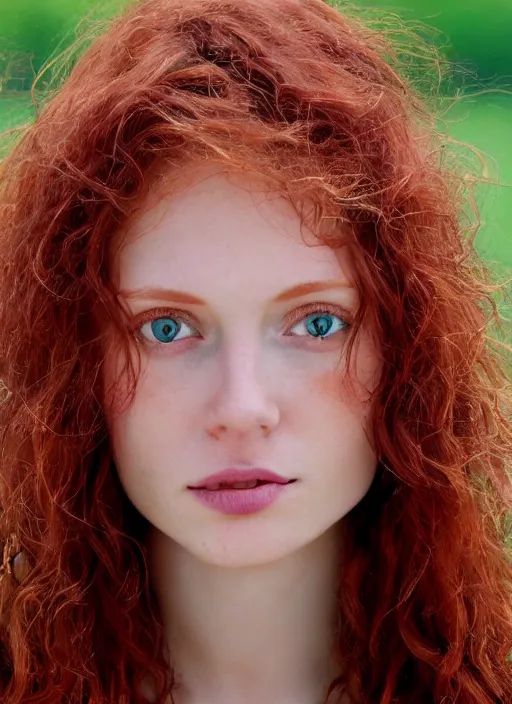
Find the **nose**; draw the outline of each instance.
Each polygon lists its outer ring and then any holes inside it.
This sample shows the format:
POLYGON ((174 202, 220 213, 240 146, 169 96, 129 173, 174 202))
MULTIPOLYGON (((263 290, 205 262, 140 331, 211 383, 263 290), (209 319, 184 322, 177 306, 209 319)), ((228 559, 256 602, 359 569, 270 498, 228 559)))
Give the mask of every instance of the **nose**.
POLYGON ((268 436, 278 425, 280 418, 279 408, 269 389, 270 384, 263 385, 258 373, 258 362, 256 353, 246 351, 234 351, 220 362, 221 371, 215 396, 211 400, 207 415, 207 433, 215 439, 254 436, 268 436))

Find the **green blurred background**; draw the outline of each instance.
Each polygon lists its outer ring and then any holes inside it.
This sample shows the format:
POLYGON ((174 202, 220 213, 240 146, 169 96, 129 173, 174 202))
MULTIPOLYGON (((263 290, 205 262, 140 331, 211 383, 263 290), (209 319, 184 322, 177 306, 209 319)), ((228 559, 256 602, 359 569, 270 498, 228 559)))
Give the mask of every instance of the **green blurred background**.
MULTIPOLYGON (((457 68, 455 82, 441 87, 442 93, 451 94, 460 91, 465 97, 446 113, 449 122, 446 131, 454 138, 471 144, 481 150, 488 161, 493 184, 479 187, 477 193, 482 223, 476 242, 477 248, 494 270, 510 275, 512 271, 512 238, 510 228, 512 220, 512 59, 512 0, 371 0, 359 0, 358 5, 362 12, 367 6, 393 13, 416 26, 419 20, 435 30, 419 29, 457 68)), ((73 42, 77 25, 84 16, 96 19, 108 18, 128 4, 128 0, 0 0, 0 131, 15 127, 34 117, 29 91, 34 78, 42 66, 73 42)))

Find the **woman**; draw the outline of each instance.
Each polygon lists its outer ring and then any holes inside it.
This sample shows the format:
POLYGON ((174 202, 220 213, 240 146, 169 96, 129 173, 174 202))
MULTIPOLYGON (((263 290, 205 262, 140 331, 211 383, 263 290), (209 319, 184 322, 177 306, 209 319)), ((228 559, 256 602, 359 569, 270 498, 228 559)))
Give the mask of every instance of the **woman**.
POLYGON ((496 704, 512 701, 511 563, 504 544, 512 449, 511 408, 504 363, 486 335, 493 289, 461 222, 462 180, 441 168, 433 118, 412 87, 392 68, 392 49, 380 34, 319 0, 146 0, 131 6, 86 53, 2 165, 1 206, 0 358, 4 392, 1 414, 1 533, 5 550, 1 591, 1 695, 5 704, 169 702, 193 704, 354 702, 496 704))

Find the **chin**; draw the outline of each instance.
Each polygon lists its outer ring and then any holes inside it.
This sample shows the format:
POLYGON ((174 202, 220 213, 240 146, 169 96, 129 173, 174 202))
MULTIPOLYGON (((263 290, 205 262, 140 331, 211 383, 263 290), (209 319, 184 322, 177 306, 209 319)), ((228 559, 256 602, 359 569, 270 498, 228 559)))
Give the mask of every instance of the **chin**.
POLYGON ((249 531, 244 530, 239 526, 236 535, 234 530, 228 531, 232 534, 228 536, 226 530, 216 536, 211 534, 200 541, 188 541, 185 546, 182 542, 182 547, 203 563, 218 567, 233 568, 249 568, 262 566, 285 558, 301 549, 304 545, 298 542, 296 537, 281 531, 276 526, 266 535, 262 535, 260 530, 258 535, 248 535, 249 531))
POLYGON ((186 543, 180 541, 183 548, 201 562, 218 567, 236 568, 259 567, 284 559, 314 544, 320 536, 313 529, 310 536, 304 530, 304 526, 296 526, 294 531, 290 525, 283 526, 274 521, 257 521, 251 522, 246 518, 227 522, 227 525, 217 526, 215 531, 210 527, 207 535, 199 536, 194 540, 189 532, 186 543))
POLYGON ((236 550, 220 552, 213 551, 207 552, 200 551, 194 556, 203 563, 217 567, 233 569, 244 569, 261 567, 281 560, 295 551, 285 551, 279 552, 270 548, 266 549, 264 547, 260 549, 251 546, 242 550, 236 550))

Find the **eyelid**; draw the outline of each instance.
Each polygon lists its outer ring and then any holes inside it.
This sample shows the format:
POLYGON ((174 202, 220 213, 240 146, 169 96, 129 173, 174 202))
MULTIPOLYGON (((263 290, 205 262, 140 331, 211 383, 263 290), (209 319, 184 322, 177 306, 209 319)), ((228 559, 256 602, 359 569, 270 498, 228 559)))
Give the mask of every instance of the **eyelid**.
POLYGON ((198 326, 198 322, 193 315, 185 311, 168 307, 164 308, 160 307, 144 311, 134 316, 130 323, 133 332, 138 333, 139 329, 146 323, 161 318, 169 317, 179 321, 182 321, 196 328, 198 326))
POLYGON ((340 317, 350 328, 352 324, 352 314, 346 309, 339 305, 328 302, 315 302, 313 303, 308 303, 295 309, 288 313, 285 319, 285 332, 288 332, 291 327, 302 320, 309 315, 316 313, 328 313, 340 317))
MULTIPOLYGON (((330 302, 320 302, 307 303, 292 310, 285 316, 284 329, 284 333, 288 332, 291 327, 302 320, 309 315, 316 313, 327 313, 338 316, 345 321, 350 328, 352 325, 352 314, 345 308, 337 304, 330 302)), ((137 335, 141 327, 144 323, 149 322, 162 317, 171 317, 179 321, 183 321, 188 324, 196 328, 199 326, 199 322, 193 315, 186 311, 180 309, 165 307, 159 307, 144 311, 134 316, 131 322, 132 332, 137 335)))

